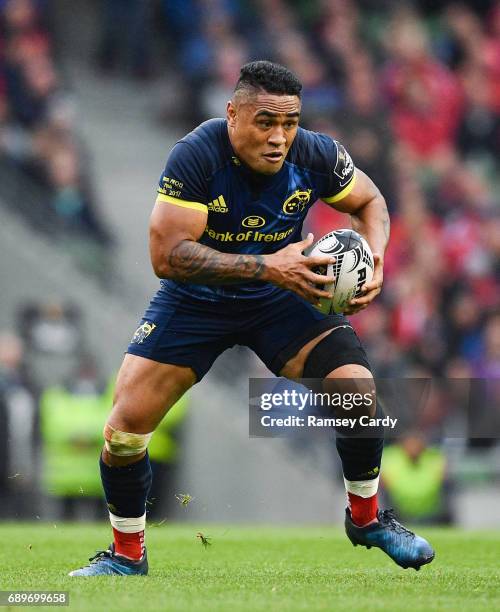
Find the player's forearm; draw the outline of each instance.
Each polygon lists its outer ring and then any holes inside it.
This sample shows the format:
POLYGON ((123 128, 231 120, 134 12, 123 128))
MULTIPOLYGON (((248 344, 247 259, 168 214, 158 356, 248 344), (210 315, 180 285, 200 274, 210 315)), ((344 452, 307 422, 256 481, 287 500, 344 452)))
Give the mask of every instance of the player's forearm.
POLYGON ((352 226, 354 230, 358 232, 365 237, 373 252, 378 254, 383 257, 389 240, 390 232, 390 220, 385 200, 382 195, 378 193, 354 214, 351 215, 352 226))
POLYGON ((200 284, 229 284, 254 280, 265 280, 266 260, 265 255, 233 254, 226 254, 191 240, 183 240, 172 249, 163 267, 159 270, 155 270, 158 276, 184 282, 190 282, 200 284))

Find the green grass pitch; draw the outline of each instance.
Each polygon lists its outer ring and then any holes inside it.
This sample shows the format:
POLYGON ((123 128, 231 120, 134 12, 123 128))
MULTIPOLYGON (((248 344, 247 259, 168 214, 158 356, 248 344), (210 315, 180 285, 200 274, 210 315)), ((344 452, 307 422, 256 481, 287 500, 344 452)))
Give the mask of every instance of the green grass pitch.
POLYGON ((135 612, 181 610, 254 611, 265 610, 348 610, 352 612, 383 610, 431 611, 500 610, 500 532, 466 532, 453 529, 424 529, 419 532, 430 539, 437 552, 434 562, 418 571, 400 569, 378 549, 353 548, 339 527, 247 527, 228 525, 158 525, 148 528, 147 539, 150 563, 150 576, 129 578, 105 577, 85 579, 66 577, 67 572, 82 565, 93 552, 106 546, 110 540, 110 527, 103 524, 2 523, 0 527, 1 551, 0 590, 69 590, 71 610, 135 612), (211 539, 211 545, 205 548, 196 536, 198 530, 211 539))

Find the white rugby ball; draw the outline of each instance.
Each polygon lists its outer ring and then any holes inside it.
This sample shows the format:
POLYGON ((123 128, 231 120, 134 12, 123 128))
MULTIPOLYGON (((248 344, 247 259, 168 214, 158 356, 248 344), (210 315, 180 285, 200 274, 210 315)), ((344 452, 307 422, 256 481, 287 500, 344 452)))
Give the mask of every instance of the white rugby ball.
POLYGON ((335 282, 328 285, 320 286, 331 294, 331 298, 321 298, 318 309, 325 314, 340 313, 347 309, 351 299, 360 295, 363 285, 372 280, 374 269, 374 261, 372 252, 366 240, 358 233, 351 229, 343 229, 330 232, 317 241, 307 255, 315 257, 329 255, 336 258, 335 263, 317 267, 313 271, 319 274, 335 276, 335 282))

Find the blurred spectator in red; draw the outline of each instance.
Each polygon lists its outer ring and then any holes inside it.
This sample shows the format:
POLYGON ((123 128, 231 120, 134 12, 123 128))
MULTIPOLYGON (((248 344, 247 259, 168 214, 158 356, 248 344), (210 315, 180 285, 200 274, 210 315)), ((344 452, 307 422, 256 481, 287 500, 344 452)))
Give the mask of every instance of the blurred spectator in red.
POLYGON ((483 64, 487 72, 488 78, 491 83, 491 103, 495 111, 500 112, 500 2, 497 1, 488 16, 486 29, 488 34, 482 48, 482 56, 483 64))
POLYGON ((408 146, 409 150, 427 163, 444 148, 452 148, 461 115, 461 93, 458 81, 454 74, 429 53, 430 46, 423 27, 415 14, 406 10, 399 10, 392 20, 385 39, 389 58, 383 73, 385 94, 391 110, 391 120, 395 136, 408 146))
POLYGON ((27 127, 31 127, 37 122, 36 109, 32 107, 37 103, 38 99, 46 96, 55 84, 55 75, 51 66, 49 36, 47 31, 41 24, 40 16, 32 0, 7 0, 2 15, 3 34, 5 39, 5 72, 7 80, 9 101, 12 107, 12 117, 27 127), (46 66, 40 65, 41 79, 37 76, 36 62, 45 62, 46 66), (30 89, 33 84, 35 89, 30 89))

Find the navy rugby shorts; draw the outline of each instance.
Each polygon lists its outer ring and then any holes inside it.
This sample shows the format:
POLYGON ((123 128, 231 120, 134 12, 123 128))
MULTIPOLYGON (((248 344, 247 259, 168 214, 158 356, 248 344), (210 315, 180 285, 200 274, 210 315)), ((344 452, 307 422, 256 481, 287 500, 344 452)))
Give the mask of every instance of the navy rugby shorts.
MULTIPOLYGON (((291 358, 309 341, 328 329, 344 325, 351 326, 343 315, 324 315, 291 291, 279 290, 268 297, 259 299, 212 301, 194 298, 162 287, 153 298, 126 352, 159 362, 191 367, 200 381, 223 351, 237 344, 246 346, 253 350, 269 369, 277 376, 286 363, 291 358)), ((335 363, 335 367, 353 362, 352 354, 358 352, 366 359, 364 350, 353 329, 352 331, 352 347, 343 362, 341 353, 335 363)))

